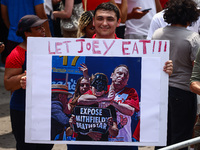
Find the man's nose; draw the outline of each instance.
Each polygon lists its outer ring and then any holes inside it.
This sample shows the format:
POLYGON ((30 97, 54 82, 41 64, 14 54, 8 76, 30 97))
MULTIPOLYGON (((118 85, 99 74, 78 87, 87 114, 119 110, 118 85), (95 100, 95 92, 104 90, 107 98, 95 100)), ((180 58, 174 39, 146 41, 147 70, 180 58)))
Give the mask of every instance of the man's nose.
POLYGON ((103 21, 103 25, 107 25, 107 20, 105 18, 103 21))

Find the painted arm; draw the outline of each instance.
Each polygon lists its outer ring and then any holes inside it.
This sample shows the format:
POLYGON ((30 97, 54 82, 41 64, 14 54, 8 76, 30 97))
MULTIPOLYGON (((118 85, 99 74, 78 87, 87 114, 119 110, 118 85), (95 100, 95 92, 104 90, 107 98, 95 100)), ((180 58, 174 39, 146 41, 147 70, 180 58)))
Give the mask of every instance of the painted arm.
MULTIPOLYGON (((42 4, 37 5, 35 7, 35 11, 37 16, 42 19, 48 19, 47 15, 46 14, 44 9, 44 5, 42 4)), ((47 37, 51 37, 51 34, 48 21, 46 21, 43 25, 45 29, 46 38, 47 37)))
POLYGON ((127 104, 120 103, 114 102, 110 105, 113 105, 117 110, 126 115, 131 116, 134 114, 135 110, 135 108, 127 104))
POLYGON ((19 89, 21 88, 20 81, 21 77, 25 75, 26 74, 22 72, 22 68, 5 68, 4 81, 4 85, 6 90, 10 91, 14 91, 19 89))
POLYGON ((85 94, 86 95, 81 95, 79 99, 78 100, 78 104, 81 105, 89 105, 96 104, 103 101, 112 101, 112 98, 104 97, 97 97, 93 95, 85 94))

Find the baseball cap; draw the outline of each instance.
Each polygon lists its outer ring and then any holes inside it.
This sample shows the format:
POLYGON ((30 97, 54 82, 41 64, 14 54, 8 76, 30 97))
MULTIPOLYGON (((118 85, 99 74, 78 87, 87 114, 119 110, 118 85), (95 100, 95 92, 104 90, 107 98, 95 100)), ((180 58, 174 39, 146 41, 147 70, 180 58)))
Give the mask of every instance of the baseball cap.
POLYGON ((34 15, 24 15, 26 16, 22 17, 18 23, 18 29, 16 33, 18 36, 22 36, 24 32, 25 31, 29 28, 32 27, 36 27, 42 25, 45 21, 46 23, 47 19, 40 19, 38 16, 34 15))

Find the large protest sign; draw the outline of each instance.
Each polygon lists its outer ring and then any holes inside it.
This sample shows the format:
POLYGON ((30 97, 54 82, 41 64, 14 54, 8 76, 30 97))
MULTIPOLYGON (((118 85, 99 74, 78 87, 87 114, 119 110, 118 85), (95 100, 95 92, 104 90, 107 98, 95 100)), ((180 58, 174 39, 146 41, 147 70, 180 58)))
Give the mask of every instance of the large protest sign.
MULTIPOLYGON (((78 39, 56 38, 28 38, 28 44, 27 69, 26 119, 26 141, 36 143, 40 142, 45 143, 62 143, 85 144, 95 144, 104 145, 105 141, 96 141, 90 142, 86 140, 84 141, 78 141, 75 135, 66 136, 66 138, 61 140, 51 138, 52 127, 52 113, 53 109, 52 88, 51 90, 52 84, 56 84, 67 85, 69 93, 73 94, 74 92, 77 80, 83 75, 78 69, 81 63, 85 63, 89 70, 89 75, 95 74, 97 72, 105 73, 109 80, 110 85, 111 81, 110 77, 115 67, 121 64, 126 64, 129 68, 129 79, 127 87, 134 88, 137 92, 140 102, 140 109, 134 113, 134 115, 129 117, 130 119, 129 130, 132 140, 128 142, 123 139, 123 134, 115 139, 111 138, 107 138, 106 144, 113 145, 166 145, 167 118, 168 76, 163 70, 164 63, 169 59, 169 41, 135 40, 96 39, 78 39), (138 134, 139 132, 137 139, 134 135, 137 128, 138 134), (116 142, 118 141, 125 141, 123 142, 116 142)), ((117 122, 120 131, 127 119, 117 115, 117 122)), ((118 98, 124 100, 127 98, 127 94, 121 94, 118 98)), ((71 111, 65 116, 70 117, 71 111)), ((100 123, 105 123, 105 120, 100 123)), ((118 102, 124 103, 119 100, 118 102)), ((97 107, 95 110, 99 110, 97 107)))

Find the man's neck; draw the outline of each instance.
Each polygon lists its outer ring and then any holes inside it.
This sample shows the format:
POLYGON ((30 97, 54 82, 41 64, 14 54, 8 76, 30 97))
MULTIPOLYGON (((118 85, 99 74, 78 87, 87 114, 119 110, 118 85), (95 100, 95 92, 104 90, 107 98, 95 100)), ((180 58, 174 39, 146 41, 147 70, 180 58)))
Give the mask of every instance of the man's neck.
POLYGON ((115 39, 115 34, 108 36, 103 36, 96 34, 96 37, 94 38, 105 39, 115 39))

